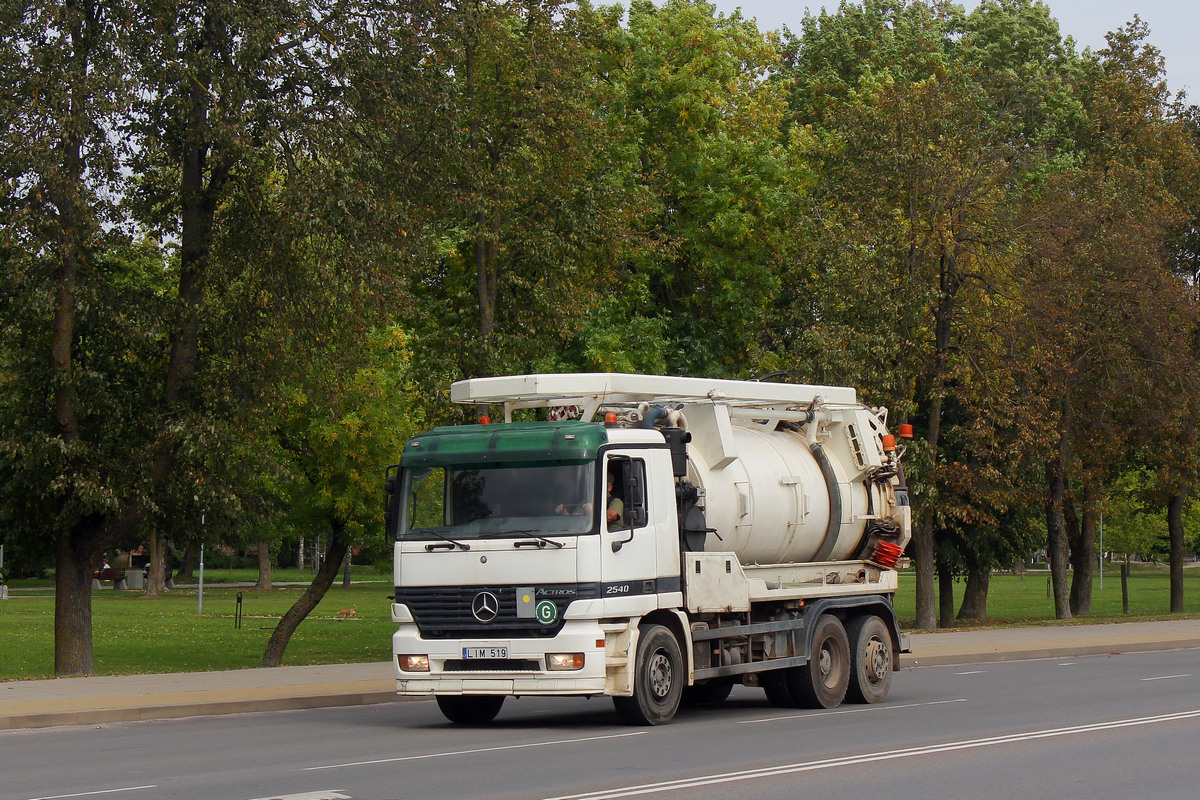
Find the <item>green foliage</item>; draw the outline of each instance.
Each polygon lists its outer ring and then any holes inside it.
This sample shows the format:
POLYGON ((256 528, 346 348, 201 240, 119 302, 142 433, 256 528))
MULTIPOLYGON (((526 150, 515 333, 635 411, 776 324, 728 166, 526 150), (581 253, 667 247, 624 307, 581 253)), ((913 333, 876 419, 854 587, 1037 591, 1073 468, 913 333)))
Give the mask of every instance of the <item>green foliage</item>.
POLYGON ((239 0, 51 3, 29 0, 0 8, 0 114, 8 126, 0 142, 0 533, 11 563, 35 573, 57 553, 83 568, 98 548, 139 542, 153 528, 177 545, 328 533, 370 543, 379 527, 380 476, 412 431, 465 415, 448 404, 448 384, 459 377, 536 370, 602 370, 747 377, 778 369, 806 382, 851 385, 918 431, 905 459, 915 506, 946 563, 961 572, 1008 564, 1041 543, 1048 463, 1062 463, 1069 504, 1108 492, 1109 524, 1133 537, 1167 500, 1197 481, 1195 232, 1200 206, 1197 112, 1166 95, 1162 60, 1140 19, 1112 33, 1104 50, 1078 54, 1042 2, 986 0, 969 13, 953 3, 868 0, 805 16, 797 34, 771 34, 702 0, 633 1, 628 9, 551 1, 248 4, 239 0), (1137 474, 1142 506, 1126 508, 1118 480, 1137 474))

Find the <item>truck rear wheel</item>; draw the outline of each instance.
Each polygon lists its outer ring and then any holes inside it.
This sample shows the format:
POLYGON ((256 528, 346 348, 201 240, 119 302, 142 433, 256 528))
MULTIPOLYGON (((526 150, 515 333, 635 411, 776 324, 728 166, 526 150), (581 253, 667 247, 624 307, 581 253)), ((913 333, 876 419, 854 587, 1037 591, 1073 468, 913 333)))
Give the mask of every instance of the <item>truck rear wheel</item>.
POLYGON ((846 631, 839 619, 825 613, 817 619, 814 629, 810 659, 806 666, 786 670, 788 687, 793 697, 802 708, 833 708, 839 706, 846 695, 850 679, 850 650, 846 631))
POLYGON ((504 696, 482 695, 445 696, 439 695, 436 700, 440 710, 449 721, 461 724, 484 724, 493 720, 499 712, 504 702, 504 696))
POLYGON ((877 615, 867 615, 854 619, 848 630, 851 660, 851 674, 847 694, 847 701, 859 703, 878 703, 886 699, 889 692, 893 669, 892 640, 886 624, 877 615))
POLYGON ((680 647, 674 635, 663 625, 651 625, 642 630, 638 645, 634 676, 634 693, 632 697, 614 697, 614 706, 624 722, 637 725, 656 725, 668 723, 675 715, 680 703, 685 675, 680 647))

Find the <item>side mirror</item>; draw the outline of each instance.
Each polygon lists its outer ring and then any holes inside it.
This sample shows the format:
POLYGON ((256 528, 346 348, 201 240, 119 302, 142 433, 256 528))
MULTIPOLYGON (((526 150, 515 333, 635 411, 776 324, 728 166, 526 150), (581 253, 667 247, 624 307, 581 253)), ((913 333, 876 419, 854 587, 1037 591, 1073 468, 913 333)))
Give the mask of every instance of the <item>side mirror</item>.
POLYGON ((631 459, 626 462, 627 466, 624 482, 624 505, 625 529, 629 531, 627 539, 612 542, 612 551, 617 552, 634 537, 634 529, 645 527, 648 523, 643 462, 631 459))

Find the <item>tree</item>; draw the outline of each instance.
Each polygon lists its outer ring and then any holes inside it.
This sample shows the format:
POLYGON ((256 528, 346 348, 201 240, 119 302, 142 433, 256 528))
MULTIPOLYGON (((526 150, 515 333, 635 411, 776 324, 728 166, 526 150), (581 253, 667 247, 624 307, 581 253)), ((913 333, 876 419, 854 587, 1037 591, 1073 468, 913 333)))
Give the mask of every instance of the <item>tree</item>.
POLYGON ((620 75, 624 122, 636 148, 633 175, 650 205, 635 227, 640 245, 620 267, 613 291, 627 299, 631 316, 664 332, 661 346, 668 370, 688 374, 741 374, 751 367, 763 345, 761 328, 778 292, 789 240, 787 230, 806 176, 791 144, 780 136, 785 98, 781 86, 769 78, 779 63, 774 42, 739 14, 718 15, 711 3, 675 0, 660 7, 646 0, 631 4, 625 68, 620 75))
POLYGON ((1187 363, 1190 310, 1185 288, 1168 270, 1168 249, 1186 206, 1180 188, 1190 184, 1196 157, 1179 123, 1169 118, 1158 52, 1144 43, 1145 26, 1136 22, 1109 35, 1109 45, 1091 66, 1080 89, 1088 122, 1079 135, 1078 160, 1050 175, 1030 206, 1025 295, 1029 316, 1023 329, 1037 338, 1045 385, 1041 392, 1053 399, 1058 444, 1047 457, 1047 519, 1057 615, 1061 618, 1088 611, 1095 530, 1095 504, 1108 471, 1128 456, 1130 442, 1105 434, 1114 429, 1128 431, 1132 440, 1163 442, 1180 405, 1168 398, 1191 396, 1187 363), (1070 592, 1067 587, 1068 545, 1075 569, 1070 592), (1164 386, 1178 386, 1178 393, 1164 391, 1164 386))
POLYGON ((430 392, 461 375, 518 369, 560 351, 599 299, 596 277, 611 257, 629 210, 619 172, 611 170, 616 146, 602 110, 611 89, 596 72, 618 18, 583 5, 574 10, 556 1, 503 4, 473 0, 447 6, 428 15, 426 46, 443 78, 441 102, 428 106, 440 157, 421 201, 434 249, 423 263, 413 263, 410 286, 414 302, 405 309, 419 371, 430 392))
MULTIPOLYGON (((1012 243, 1023 222, 1019 210, 1022 189, 1045 162, 1051 127, 1060 123, 1048 109, 1065 94, 1063 71, 1070 60, 1044 7, 1023 3, 985 3, 968 18, 952 7, 870 2, 805 19, 803 35, 788 42, 794 125, 812 125, 818 142, 811 151, 820 180, 811 273, 797 288, 796 349, 821 377, 871 387, 906 419, 915 419, 919 440, 908 462, 917 511, 913 547, 917 568, 918 626, 935 624, 934 566, 947 590, 955 558, 936 558, 935 541, 955 539, 949 530, 938 531, 939 520, 970 519, 975 511, 951 507, 959 495, 946 481, 962 482, 957 470, 974 457, 944 451, 948 425, 970 425, 983 395, 972 394, 973 405, 957 396, 978 377, 998 339, 989 332, 991 312, 1014 261, 1012 243), (962 325, 964 317, 982 326, 962 325)), ((990 486, 971 475, 975 487, 990 486)))
POLYGON ((94 418, 85 385, 101 375, 88 369, 91 353, 82 343, 82 296, 103 289, 96 268, 105 244, 121 237, 105 235, 105 226, 115 222, 112 190, 119 183, 120 145, 113 132, 123 120, 133 86, 127 75, 129 19, 125 6, 94 0, 61 4, 35 2, 6 4, 2 112, 10 128, 0 148, 0 177, 4 185, 5 244, 11 277, 27 298, 47 313, 40 318, 24 315, 6 333, 42 350, 42 359, 17 364, 12 377, 28 401, 40 393, 51 400, 41 413, 26 404, 23 414, 9 417, 6 475, 30 490, 48 530, 54 530, 56 558, 55 665, 59 675, 91 671, 91 575, 93 558, 118 536, 105 525, 122 495, 111 458, 121 458, 89 434, 94 418))
POLYGON ((290 476, 286 493, 288 514, 311 527, 327 527, 330 533, 328 552, 310 586, 282 618, 269 639, 262 666, 279 666, 294 631, 327 593, 350 548, 370 532, 382 530, 381 483, 386 466, 398 460, 405 441, 416 432, 422 418, 406 402, 409 360, 406 336, 397 328, 374 331, 353 358, 345 350, 332 354, 334 359, 318 361, 288 393, 290 400, 281 413, 278 426, 281 450, 287 454, 290 476))

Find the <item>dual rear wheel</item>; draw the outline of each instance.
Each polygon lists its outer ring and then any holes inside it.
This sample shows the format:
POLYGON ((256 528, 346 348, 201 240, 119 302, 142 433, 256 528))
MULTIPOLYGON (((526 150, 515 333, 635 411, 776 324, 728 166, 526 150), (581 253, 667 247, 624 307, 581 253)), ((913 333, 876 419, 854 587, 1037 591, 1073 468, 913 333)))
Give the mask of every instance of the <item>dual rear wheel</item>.
POLYGON ((876 615, 865 615, 854 618, 847 629, 837 617, 827 614, 819 617, 814 627, 810 660, 807 665, 762 673, 760 682, 771 704, 778 707, 803 708, 835 708, 845 700, 853 702, 877 703, 886 699, 890 686, 892 671, 892 650, 890 634, 885 623, 876 615))

